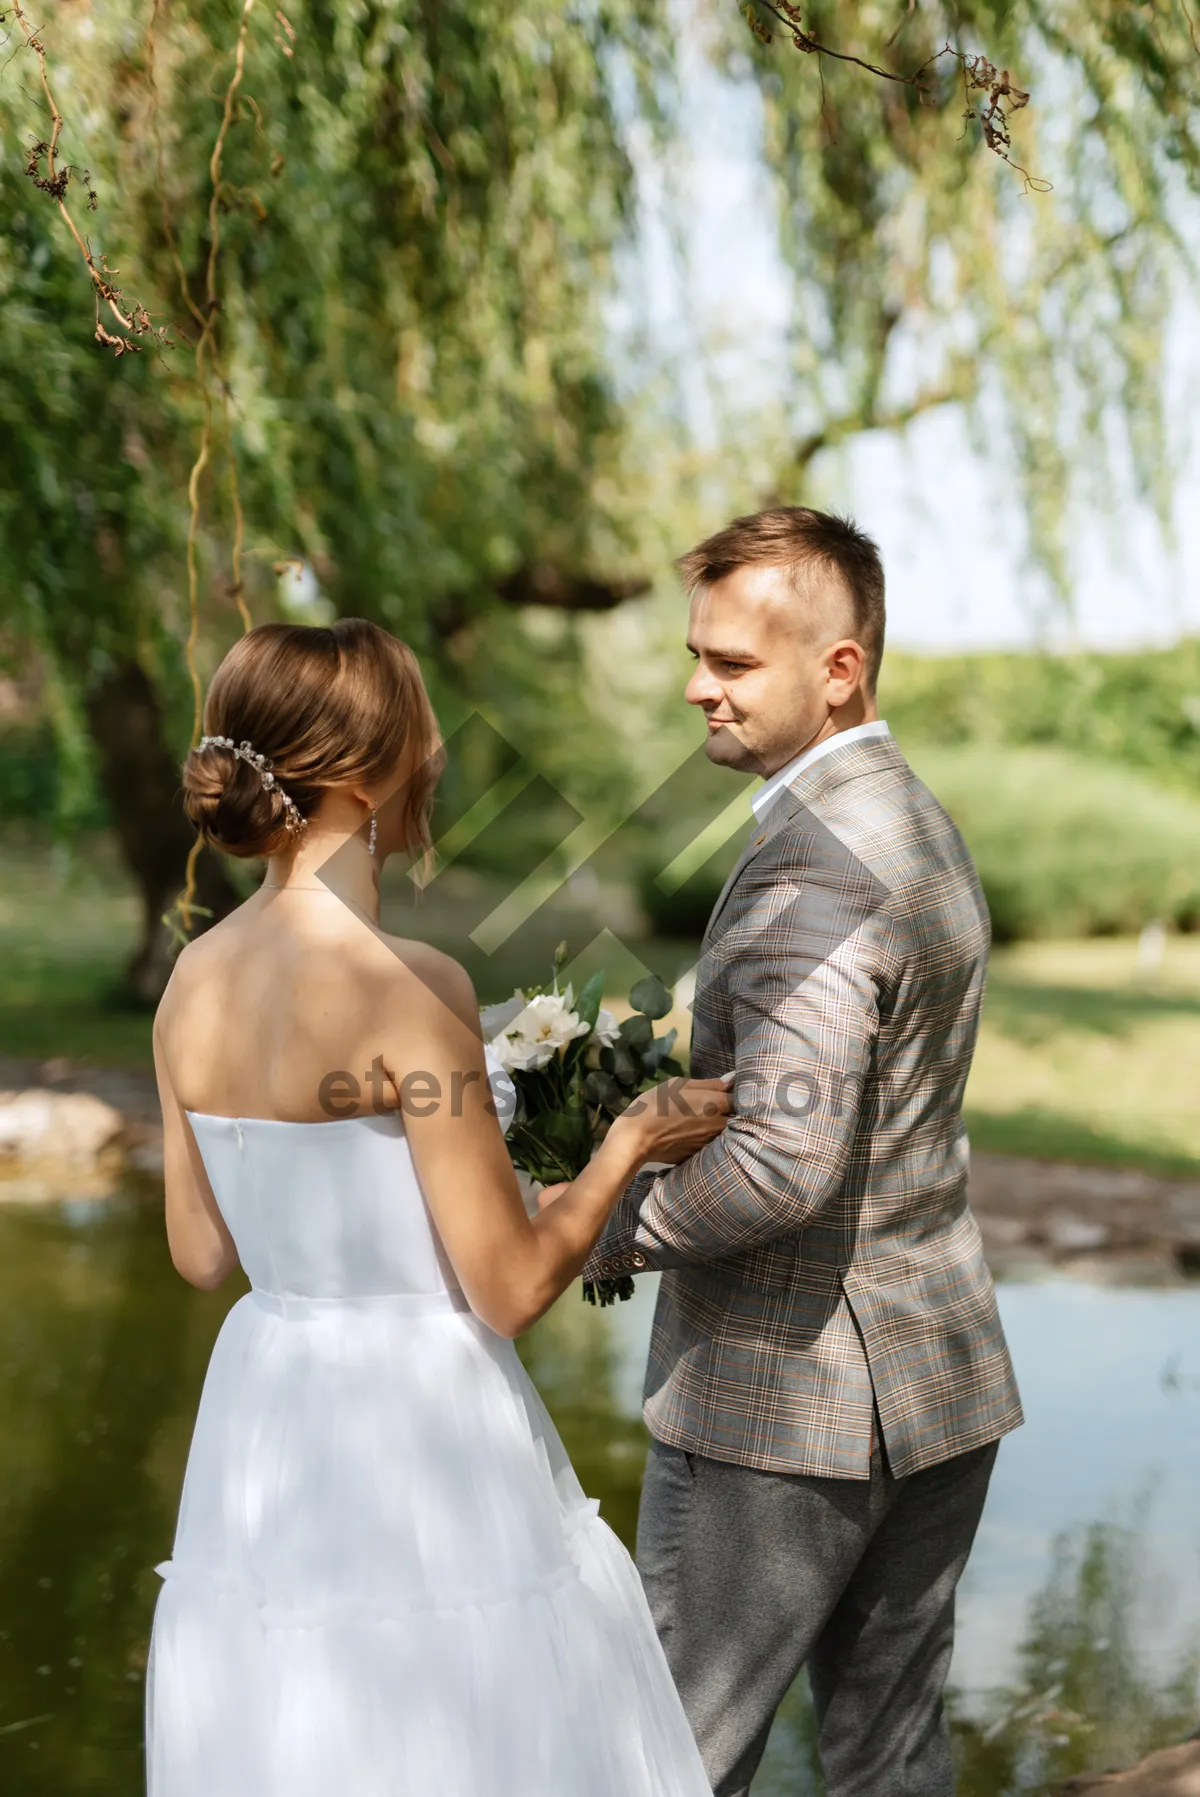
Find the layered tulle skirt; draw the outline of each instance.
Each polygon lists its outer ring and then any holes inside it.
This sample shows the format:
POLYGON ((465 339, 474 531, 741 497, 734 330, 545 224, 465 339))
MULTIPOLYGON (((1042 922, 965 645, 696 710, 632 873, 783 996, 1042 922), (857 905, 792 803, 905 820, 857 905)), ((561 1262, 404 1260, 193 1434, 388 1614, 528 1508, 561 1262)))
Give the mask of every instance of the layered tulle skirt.
POLYGON ((445 1298, 286 1305, 254 1294, 233 1308, 213 1353, 190 1456, 177 1536, 155 1617, 148 1686, 149 1797, 709 1797, 709 1789, 629 1557, 581 1492, 554 1429, 513 1348, 445 1298))

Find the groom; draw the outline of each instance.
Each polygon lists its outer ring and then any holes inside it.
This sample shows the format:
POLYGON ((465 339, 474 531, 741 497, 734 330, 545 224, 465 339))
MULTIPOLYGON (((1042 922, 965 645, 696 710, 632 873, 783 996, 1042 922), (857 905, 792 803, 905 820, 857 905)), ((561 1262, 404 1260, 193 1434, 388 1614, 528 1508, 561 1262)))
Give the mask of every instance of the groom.
POLYGON ((803 1665, 809 1670, 828 1797, 948 1797, 955 1787, 942 1697, 953 1643, 955 1591, 976 1532, 999 1439, 1023 1417, 966 1187, 968 1154, 960 1107, 974 1046, 989 943, 988 913, 969 855, 953 823, 909 767, 875 707, 884 632, 884 577, 876 545, 850 522, 796 506, 738 519, 681 558, 691 604, 688 645, 696 664, 685 697, 706 712, 710 760, 766 779, 752 801, 756 827, 716 904, 703 944, 694 1009, 692 1073, 705 1077, 736 1068, 735 1115, 724 1134, 680 1166, 635 1180, 584 1273, 594 1278, 662 1268, 644 1409, 652 1441, 639 1518, 638 1560, 657 1627, 717 1797, 747 1793, 779 1703, 803 1665))

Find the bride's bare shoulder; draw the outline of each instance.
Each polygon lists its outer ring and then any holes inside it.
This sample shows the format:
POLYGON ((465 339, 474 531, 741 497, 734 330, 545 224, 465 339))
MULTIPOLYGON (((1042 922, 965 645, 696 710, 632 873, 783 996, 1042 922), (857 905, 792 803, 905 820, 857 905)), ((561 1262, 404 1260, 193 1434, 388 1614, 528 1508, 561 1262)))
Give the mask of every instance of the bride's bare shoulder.
POLYGON ((170 978, 164 993, 164 1000, 178 996, 198 980, 203 980, 215 962, 222 958, 230 946, 228 939, 234 933, 231 927, 232 918, 220 920, 183 945, 175 956, 170 978))
POLYGON ((210 977, 217 965, 236 956, 240 951, 246 937, 249 907, 243 902, 225 916, 203 928, 180 948, 174 959, 172 973, 167 990, 184 991, 193 983, 210 977))
POLYGON ((291 1004, 330 1008, 343 1015, 421 1018, 426 1028, 455 1020, 479 1034, 478 1005, 470 977, 459 961, 422 941, 389 934, 336 907, 303 916, 302 928, 294 918, 265 918, 246 907, 186 945, 180 953, 159 1008, 160 1031, 176 1019, 195 1019, 196 1010, 258 1002, 254 996, 266 982, 275 993, 292 994, 291 1004), (297 969, 303 969, 302 998, 297 997, 297 969))
POLYGON ((419 940, 381 934, 381 939, 395 957, 399 977, 412 992, 428 994, 437 1007, 444 1007, 477 1032, 479 1024, 478 1005, 472 981, 465 968, 451 956, 419 940))

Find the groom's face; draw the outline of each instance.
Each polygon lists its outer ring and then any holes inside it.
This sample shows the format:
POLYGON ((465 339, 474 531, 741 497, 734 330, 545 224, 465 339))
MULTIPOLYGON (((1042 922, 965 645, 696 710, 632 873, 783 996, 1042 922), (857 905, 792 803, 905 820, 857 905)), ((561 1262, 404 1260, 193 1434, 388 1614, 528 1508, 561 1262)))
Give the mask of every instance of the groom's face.
POLYGON ((827 577, 772 566, 748 565, 698 591, 691 604, 688 645, 697 665, 684 693, 688 701, 704 710, 707 720, 706 753, 711 761, 742 771, 771 775, 801 752, 827 726, 832 704, 843 705, 850 695, 837 683, 836 652, 845 635, 845 602, 827 577))

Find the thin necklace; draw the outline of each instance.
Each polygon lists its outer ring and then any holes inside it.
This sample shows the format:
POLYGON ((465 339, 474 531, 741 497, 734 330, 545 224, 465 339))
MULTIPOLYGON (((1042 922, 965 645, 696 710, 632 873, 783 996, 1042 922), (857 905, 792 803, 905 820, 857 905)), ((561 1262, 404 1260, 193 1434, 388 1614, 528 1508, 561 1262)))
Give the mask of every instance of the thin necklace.
POLYGON ((378 916, 372 916, 371 912, 363 905, 354 900, 345 898, 324 885, 309 886, 305 885, 278 885, 271 883, 266 883, 259 889, 279 894, 293 892, 321 895, 334 897, 345 907, 352 910, 370 923, 379 924, 378 916))
MULTIPOLYGON (((324 884, 310 885, 295 883, 279 884, 265 881, 259 890, 278 892, 311 892, 320 893, 341 898, 332 888, 324 884)), ((341 900, 345 903, 350 901, 341 900)))
MULTIPOLYGON (((311 883, 290 882, 280 883, 265 881, 260 886, 259 891, 286 892, 298 891, 322 893, 341 898, 335 888, 325 882, 311 883)), ((344 900, 341 902, 352 902, 344 900)))

